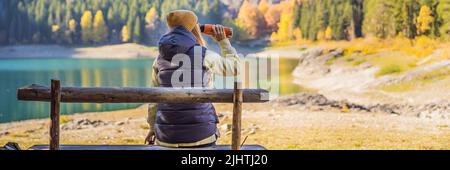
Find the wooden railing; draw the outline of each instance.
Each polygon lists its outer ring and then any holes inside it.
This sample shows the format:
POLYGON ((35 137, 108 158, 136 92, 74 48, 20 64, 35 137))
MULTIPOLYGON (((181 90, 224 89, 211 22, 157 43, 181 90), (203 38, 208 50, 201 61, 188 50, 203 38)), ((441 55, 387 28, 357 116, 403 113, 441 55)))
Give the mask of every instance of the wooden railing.
POLYGON ((18 100, 29 101, 39 101, 50 102, 51 107, 50 112, 51 125, 50 126, 50 150, 59 150, 60 130, 59 126, 60 106, 60 102, 69 103, 210 103, 233 103, 232 132, 232 143, 231 148, 234 150, 240 150, 241 134, 242 103, 261 103, 269 100, 269 95, 268 91, 261 89, 241 89, 240 83, 234 82, 234 89, 221 89, 185 88, 167 88, 155 87, 151 88, 133 87, 60 87, 60 80, 51 80, 51 88, 38 85, 32 85, 18 89, 17 94, 18 100))

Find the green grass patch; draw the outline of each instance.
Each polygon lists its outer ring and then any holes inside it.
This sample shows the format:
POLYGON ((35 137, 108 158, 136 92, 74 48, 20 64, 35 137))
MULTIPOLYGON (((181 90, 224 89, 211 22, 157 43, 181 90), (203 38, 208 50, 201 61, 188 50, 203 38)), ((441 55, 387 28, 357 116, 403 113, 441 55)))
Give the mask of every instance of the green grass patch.
POLYGON ((329 59, 325 62, 325 65, 329 65, 327 66, 333 65, 336 61, 341 60, 341 61, 343 60, 347 61, 352 59, 350 55, 340 55, 333 58, 329 59))
POLYGON ((353 66, 358 66, 366 62, 366 60, 364 59, 359 59, 361 60, 357 60, 352 63, 353 66))
POLYGON ((332 58, 334 59, 330 59, 325 62, 325 65, 331 66, 330 65, 334 64, 335 61, 337 61, 337 58, 332 58))
POLYGON ((65 124, 73 120, 73 119, 67 116, 61 116, 60 119, 60 124, 65 124))
POLYGON ((409 68, 413 68, 417 67, 417 64, 415 63, 409 63, 408 66, 409 68))
POLYGON ((16 138, 26 138, 30 136, 26 134, 25 134, 10 134, 9 136, 16 138))
POLYGON ((443 68, 439 69, 435 69, 424 73, 409 81, 405 81, 394 84, 386 85, 381 88, 383 91, 390 92, 403 92, 410 91, 416 89, 427 89, 427 85, 429 85, 435 83, 439 81, 444 81, 448 82, 447 84, 443 84, 444 87, 438 87, 441 88, 446 88, 450 87, 450 68, 443 68))
POLYGON ((421 59, 417 57, 403 52, 397 51, 385 51, 372 55, 366 56, 365 59, 369 62, 373 64, 375 66, 380 68, 380 72, 375 76, 381 76, 385 75, 398 73, 402 72, 407 71, 416 67, 415 63, 417 63, 421 59))
POLYGON ((352 62, 356 59, 354 58, 346 58, 345 61, 348 62, 352 62))
POLYGON ((447 78, 450 76, 450 68, 443 68, 439 69, 435 69, 428 72, 427 72, 421 76, 419 78, 425 81, 432 82, 446 79, 447 78))
POLYGON ((413 90, 417 87, 416 83, 412 82, 401 82, 403 83, 398 83, 390 85, 383 86, 381 89, 384 91, 389 92, 404 92, 413 90))
POLYGON ((140 127, 142 129, 150 129, 149 125, 147 124, 141 124, 140 127))
POLYGON ((142 142, 142 140, 138 139, 131 139, 127 138, 129 139, 123 139, 123 143, 130 144, 137 144, 142 142))
POLYGON ((400 73, 403 71, 402 67, 401 67, 397 65, 394 64, 392 65, 383 66, 376 74, 377 77, 388 75, 400 73))

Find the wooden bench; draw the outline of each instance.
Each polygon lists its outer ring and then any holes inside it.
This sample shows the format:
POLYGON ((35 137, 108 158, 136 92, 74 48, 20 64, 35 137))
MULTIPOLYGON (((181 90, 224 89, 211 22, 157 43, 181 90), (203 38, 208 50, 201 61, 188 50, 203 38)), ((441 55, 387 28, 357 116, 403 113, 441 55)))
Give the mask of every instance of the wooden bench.
POLYGON ((260 150, 265 148, 257 145, 252 145, 240 147, 241 143, 241 125, 242 103, 260 103, 269 101, 269 92, 262 89, 241 89, 240 83, 234 82, 234 89, 215 89, 193 88, 166 88, 156 87, 152 88, 134 87, 60 87, 60 80, 51 80, 51 88, 38 85, 32 85, 18 89, 17 94, 18 100, 27 101, 39 101, 50 102, 50 145, 35 145, 29 149, 44 149, 57 150, 61 149, 92 150, 141 150, 139 149, 148 150, 175 149, 149 145, 64 145, 60 146, 60 128, 59 124, 60 120, 60 103, 155 103, 233 103, 232 128, 232 140, 231 147, 228 145, 221 145, 199 149, 225 150, 230 149, 237 150, 241 149, 260 150))

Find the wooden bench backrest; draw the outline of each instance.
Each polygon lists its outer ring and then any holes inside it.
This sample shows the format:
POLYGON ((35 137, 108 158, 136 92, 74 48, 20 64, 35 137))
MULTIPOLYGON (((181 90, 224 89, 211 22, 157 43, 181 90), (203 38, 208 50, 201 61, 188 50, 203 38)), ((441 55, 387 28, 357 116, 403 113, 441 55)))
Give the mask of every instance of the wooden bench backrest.
POLYGON ((60 131, 59 127, 60 107, 60 102, 67 103, 210 103, 233 103, 232 134, 232 149, 237 150, 240 148, 241 134, 241 125, 242 103, 261 103, 269 101, 269 92, 262 89, 241 89, 240 83, 234 82, 234 89, 220 89, 182 88, 167 88, 155 87, 151 88, 133 87, 60 87, 60 80, 51 80, 51 88, 38 85, 32 85, 17 89, 17 96, 18 100, 29 101, 39 101, 50 102, 51 107, 50 112, 51 125, 50 126, 50 150, 59 150, 59 135, 60 131))

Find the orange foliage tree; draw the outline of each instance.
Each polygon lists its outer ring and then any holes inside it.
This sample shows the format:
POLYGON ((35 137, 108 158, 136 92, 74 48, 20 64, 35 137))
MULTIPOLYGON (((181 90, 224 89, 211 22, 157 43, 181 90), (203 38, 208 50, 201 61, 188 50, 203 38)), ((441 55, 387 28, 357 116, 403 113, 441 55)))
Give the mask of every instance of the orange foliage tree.
POLYGON ((283 9, 281 4, 274 4, 269 6, 265 14, 264 13, 264 17, 266 24, 267 30, 271 32, 274 32, 278 30, 278 24, 280 20, 280 16, 281 12, 283 9))
POLYGON ((256 38, 264 32, 265 25, 265 21, 263 16, 258 9, 258 7, 250 2, 246 0, 242 5, 239 11, 238 16, 236 20, 238 28, 239 27, 243 29, 248 35, 249 36, 245 38, 241 36, 241 40, 255 39, 256 38))

